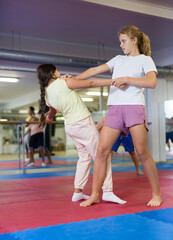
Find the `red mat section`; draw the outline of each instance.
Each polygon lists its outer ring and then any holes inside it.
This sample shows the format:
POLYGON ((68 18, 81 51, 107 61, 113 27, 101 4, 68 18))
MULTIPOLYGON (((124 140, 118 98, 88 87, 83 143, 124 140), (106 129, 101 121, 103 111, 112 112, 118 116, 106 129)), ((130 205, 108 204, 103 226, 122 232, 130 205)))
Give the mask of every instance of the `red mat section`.
MULTIPOLYGON (((151 192, 145 176, 138 176, 133 172, 120 172, 118 173, 113 173, 115 192, 120 198, 127 200, 127 204, 123 205, 119 205, 111 203, 103 202, 92 206, 88 208, 83 208, 79 207, 79 202, 75 203, 71 202, 71 198, 73 191, 73 184, 74 176, 30 179, 4 181, 0 182, 0 234, 6 232, 6 233, 30 228, 45 227, 51 225, 57 225, 63 223, 67 223, 75 221, 88 220, 94 218, 113 216, 129 213, 133 213, 153 210, 153 209, 157 210, 159 208, 150 208, 145 205, 151 196, 151 192)), ((160 208, 173 207, 173 186, 173 171, 169 170, 158 170, 159 172, 160 182, 163 200, 163 203, 160 208)), ((91 177, 85 189, 85 194, 90 194, 91 190, 91 177)))
POLYGON ((172 157, 173 159, 173 151, 171 150, 172 151, 167 151, 166 153, 166 157, 172 157))
MULTIPOLYGON (((0 160, 0 169, 8 169, 6 170, 16 168, 18 169, 18 164, 17 160, 15 163, 14 161, 2 162, 0 160)), ((76 162, 68 161, 56 160, 52 160, 53 164, 49 164, 46 166, 60 166, 63 165, 61 166, 65 165, 63 166, 70 165, 76 165, 76 162)), ((34 166, 35 167, 40 167, 42 166, 42 162, 41 160, 37 161, 39 160, 36 160, 34 166)), ((45 161, 47 164, 47 159, 45 161)), ((21 168, 22 166, 22 161, 21 163, 21 168)))

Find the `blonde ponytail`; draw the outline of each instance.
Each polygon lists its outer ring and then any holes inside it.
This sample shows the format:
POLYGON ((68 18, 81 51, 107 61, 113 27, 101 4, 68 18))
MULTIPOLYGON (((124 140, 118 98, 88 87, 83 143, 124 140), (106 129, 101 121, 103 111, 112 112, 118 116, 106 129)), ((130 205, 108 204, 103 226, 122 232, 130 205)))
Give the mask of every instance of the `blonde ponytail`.
POLYGON ((151 56, 150 42, 149 37, 145 34, 141 32, 140 35, 141 33, 141 38, 142 39, 138 40, 138 48, 140 53, 145 55, 147 56, 151 56))

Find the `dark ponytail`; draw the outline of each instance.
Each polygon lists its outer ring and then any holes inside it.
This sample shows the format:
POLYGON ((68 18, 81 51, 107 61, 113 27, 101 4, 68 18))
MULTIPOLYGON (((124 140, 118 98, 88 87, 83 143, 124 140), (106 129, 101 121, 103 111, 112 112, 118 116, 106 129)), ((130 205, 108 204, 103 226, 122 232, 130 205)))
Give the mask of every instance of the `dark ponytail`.
POLYGON ((53 79, 53 74, 55 73, 56 69, 56 67, 54 65, 50 64, 42 64, 44 65, 40 65, 37 69, 37 75, 40 86, 40 92, 41 90, 40 96, 41 100, 40 101, 40 112, 41 116, 40 117, 40 121, 39 126, 44 128, 46 120, 45 113, 46 106, 45 95, 45 88, 47 87, 50 80, 53 79))
POLYGON ((45 113, 46 104, 45 97, 45 87, 43 87, 40 83, 40 92, 41 90, 40 96, 41 100, 40 101, 40 122, 39 126, 44 127, 45 125, 46 118, 44 113, 45 113))

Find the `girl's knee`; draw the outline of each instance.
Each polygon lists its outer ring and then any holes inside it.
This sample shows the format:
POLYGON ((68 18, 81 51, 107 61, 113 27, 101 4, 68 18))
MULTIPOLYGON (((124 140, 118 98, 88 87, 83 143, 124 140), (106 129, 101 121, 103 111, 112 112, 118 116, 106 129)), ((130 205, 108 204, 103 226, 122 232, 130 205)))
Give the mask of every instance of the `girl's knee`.
POLYGON ((102 157, 103 158, 107 158, 110 152, 110 149, 106 148, 102 146, 98 146, 97 152, 97 156, 101 158, 102 157))
POLYGON ((136 150, 137 152, 137 154, 139 158, 141 161, 145 161, 150 157, 150 153, 148 149, 144 148, 143 148, 136 150))

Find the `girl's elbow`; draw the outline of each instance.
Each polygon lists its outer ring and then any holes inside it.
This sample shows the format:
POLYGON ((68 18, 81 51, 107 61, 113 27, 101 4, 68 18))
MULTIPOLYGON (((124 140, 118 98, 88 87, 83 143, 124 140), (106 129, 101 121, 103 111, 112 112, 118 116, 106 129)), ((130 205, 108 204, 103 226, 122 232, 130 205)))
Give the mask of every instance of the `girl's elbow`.
POLYGON ((148 87, 148 88, 153 89, 157 86, 154 84, 150 84, 148 87))
POLYGON ((69 80, 71 79, 66 79, 66 83, 67 87, 71 89, 75 89, 75 85, 73 79, 69 80))
POLYGON ((156 81, 153 81, 151 88, 154 89, 156 86, 156 81))
POLYGON ((156 86, 156 79, 150 79, 149 84, 149 88, 154 89, 156 86))

